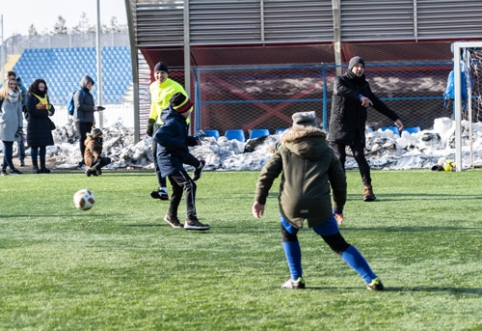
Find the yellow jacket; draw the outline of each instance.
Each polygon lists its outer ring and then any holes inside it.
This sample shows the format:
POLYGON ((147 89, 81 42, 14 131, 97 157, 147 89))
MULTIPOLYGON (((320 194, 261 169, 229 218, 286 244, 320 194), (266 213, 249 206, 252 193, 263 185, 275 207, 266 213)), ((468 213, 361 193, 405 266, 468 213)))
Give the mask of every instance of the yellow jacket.
MULTIPOLYGON (((180 84, 175 81, 168 78, 166 81, 161 84, 159 84, 155 81, 150 85, 149 89, 149 93, 151 104, 151 109, 149 119, 155 121, 159 125, 163 124, 161 117, 162 110, 166 109, 169 105, 169 101, 173 95, 179 92, 186 96, 188 96, 187 92, 184 89, 180 84)), ((190 120, 189 117, 185 120, 189 124, 190 120)), ((192 112, 192 108, 189 110, 192 112)))

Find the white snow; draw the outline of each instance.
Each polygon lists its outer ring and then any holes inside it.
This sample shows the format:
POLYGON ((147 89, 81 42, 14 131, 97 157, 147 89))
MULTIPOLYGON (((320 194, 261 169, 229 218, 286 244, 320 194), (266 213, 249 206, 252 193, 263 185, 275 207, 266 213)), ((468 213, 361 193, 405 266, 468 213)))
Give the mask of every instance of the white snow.
MULTIPOLYGON (((367 143, 366 148, 367 159, 372 169, 429 169, 438 163, 439 159, 444 158, 455 159, 455 144, 454 140, 455 122, 448 118, 439 118, 434 121, 433 130, 424 130, 414 134, 403 131, 401 138, 390 131, 366 131, 367 143)), ((197 157, 206 160, 206 170, 260 170, 271 155, 267 147, 279 141, 280 135, 272 135, 266 141, 255 148, 253 152, 245 152, 246 143, 242 143, 236 140, 229 141, 224 137, 220 137, 218 141, 210 137, 202 138, 203 145, 192 148, 191 153, 197 157)), ((133 129, 125 127, 121 122, 117 122, 103 128, 104 136, 104 155, 112 158, 112 164, 106 167, 112 169, 124 168, 131 169, 136 168, 153 169, 153 160, 151 144, 152 138, 148 137, 134 145, 133 129)), ((47 157, 56 157, 56 169, 75 169, 80 159, 79 145, 75 135, 75 130, 71 122, 53 130, 55 145, 47 147, 47 157)), ((482 167, 482 123, 473 123, 473 167, 482 167)), ((462 123, 463 133, 463 167, 470 167, 469 124, 466 120, 462 123)), ((346 169, 357 168, 357 164, 352 157, 347 157, 346 169)), ((349 148, 346 153, 351 154, 349 148)))

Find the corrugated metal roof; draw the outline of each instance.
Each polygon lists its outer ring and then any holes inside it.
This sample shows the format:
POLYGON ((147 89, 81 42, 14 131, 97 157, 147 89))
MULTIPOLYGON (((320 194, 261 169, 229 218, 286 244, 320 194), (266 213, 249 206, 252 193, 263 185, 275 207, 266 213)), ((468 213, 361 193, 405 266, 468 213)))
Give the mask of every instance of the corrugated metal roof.
MULTIPOLYGON (((324 43, 334 41, 332 0, 189 0, 189 17, 184 18, 184 1, 180 0, 153 1, 149 0, 130 0, 134 13, 134 24, 137 47, 182 46, 184 42, 184 23, 188 26, 190 45, 237 45, 281 43, 324 43)), ((482 0, 344 0, 340 0, 341 42, 360 41, 384 41, 457 38, 464 39, 482 37, 482 25, 479 20, 482 15, 482 0)))

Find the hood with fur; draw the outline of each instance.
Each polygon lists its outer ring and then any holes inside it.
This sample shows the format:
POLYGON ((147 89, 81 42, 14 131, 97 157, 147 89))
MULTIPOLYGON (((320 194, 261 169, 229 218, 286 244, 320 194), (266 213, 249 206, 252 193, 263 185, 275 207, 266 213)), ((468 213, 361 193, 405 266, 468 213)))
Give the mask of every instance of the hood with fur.
POLYGON ((329 147, 326 141, 326 133, 318 128, 310 126, 305 128, 290 129, 285 133, 281 139, 281 143, 283 147, 288 149, 295 154, 305 159, 316 160, 320 158, 326 151, 329 147))

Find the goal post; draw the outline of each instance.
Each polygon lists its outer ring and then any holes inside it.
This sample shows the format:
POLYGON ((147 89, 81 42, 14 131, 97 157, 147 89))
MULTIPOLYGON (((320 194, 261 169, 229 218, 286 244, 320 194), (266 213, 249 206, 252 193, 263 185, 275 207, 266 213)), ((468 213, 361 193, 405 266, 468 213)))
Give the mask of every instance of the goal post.
MULTIPOLYGON (((472 65, 467 61, 470 61, 470 57, 462 58, 461 53, 465 54, 472 49, 479 49, 482 53, 482 41, 463 41, 459 42, 455 42, 453 47, 454 61, 454 97, 455 133, 455 153, 456 171, 459 172, 463 170, 463 155, 462 132, 462 114, 463 110, 462 99, 462 63, 467 63, 466 67, 468 71, 464 78, 469 79, 472 65)), ((472 91, 471 84, 467 84, 467 108, 469 124, 469 137, 471 141, 470 148, 470 165, 473 166, 472 134, 472 91)), ((480 61, 480 59, 476 59, 476 61, 480 61)))

